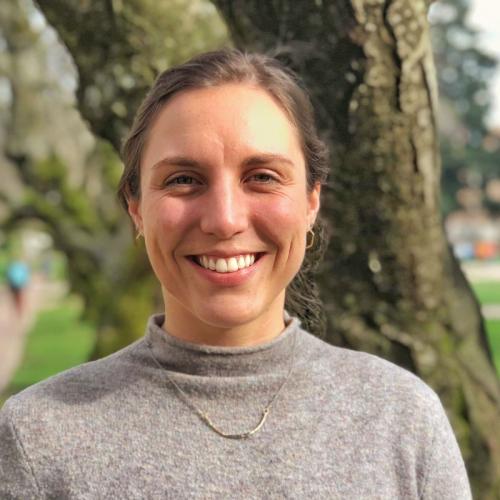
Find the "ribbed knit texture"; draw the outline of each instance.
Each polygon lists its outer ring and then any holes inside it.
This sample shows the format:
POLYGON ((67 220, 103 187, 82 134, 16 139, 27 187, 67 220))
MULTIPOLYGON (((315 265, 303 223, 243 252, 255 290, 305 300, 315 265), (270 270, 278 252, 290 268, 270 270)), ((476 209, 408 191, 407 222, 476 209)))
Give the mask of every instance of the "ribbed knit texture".
POLYGON ((150 318, 145 337, 109 357, 77 367, 35 385, 8 400, 0 412, 0 499, 52 498, 91 499, 99 498, 202 499, 415 499, 458 500, 471 498, 467 476, 457 443, 437 394, 413 374, 373 355, 333 347, 302 330, 296 318, 274 340, 252 347, 224 347, 202 346, 178 340, 161 329, 163 315, 150 318), (161 365, 191 399, 225 432, 242 432, 257 426, 264 408, 287 374, 295 341, 296 355, 292 375, 276 400, 262 430, 245 440, 231 440, 215 434, 183 400, 150 356, 148 342, 161 365))

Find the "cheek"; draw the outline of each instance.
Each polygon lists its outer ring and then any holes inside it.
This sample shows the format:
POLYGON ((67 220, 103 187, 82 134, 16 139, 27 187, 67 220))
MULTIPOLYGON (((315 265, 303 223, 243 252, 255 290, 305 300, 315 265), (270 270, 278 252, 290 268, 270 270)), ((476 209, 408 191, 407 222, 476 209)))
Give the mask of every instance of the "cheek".
POLYGON ((169 199, 159 200, 158 202, 149 204, 145 210, 146 216, 145 224, 151 233, 157 233, 156 236, 167 235, 171 235, 191 225, 196 217, 194 209, 188 204, 183 203, 180 199, 175 199, 171 198, 169 199), (161 232, 157 231, 161 228, 161 232))
POLYGON ((267 232, 273 236, 274 241, 282 241, 285 245, 287 241, 302 237, 306 229, 307 222, 305 200, 295 198, 286 196, 278 196, 272 200, 260 202, 255 208, 254 212, 258 217, 262 225, 267 228, 267 232))
POLYGON ((196 223, 196 215, 192 206, 183 202, 179 199, 169 198, 149 200, 143 206, 146 251, 150 262, 155 273, 160 282, 174 284, 176 280, 176 273, 172 271, 174 263, 172 259, 176 251, 185 240, 190 231, 192 225, 196 223))

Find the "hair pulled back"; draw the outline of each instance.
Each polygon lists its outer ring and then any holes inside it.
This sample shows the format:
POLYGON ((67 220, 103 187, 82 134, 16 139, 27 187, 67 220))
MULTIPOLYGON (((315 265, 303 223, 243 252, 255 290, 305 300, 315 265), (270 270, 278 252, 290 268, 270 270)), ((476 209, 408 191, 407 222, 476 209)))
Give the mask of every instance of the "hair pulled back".
MULTIPOLYGON (((140 169, 141 159, 150 129, 162 107, 177 93, 185 90, 213 87, 229 83, 241 83, 253 85, 267 91, 283 109, 291 122, 297 129, 305 159, 306 168, 307 190, 312 190, 316 183, 325 184, 328 171, 328 158, 326 146, 319 137, 315 124, 313 108, 307 92, 303 89, 298 77, 284 66, 276 59, 262 54, 242 52, 236 49, 224 49, 218 51, 208 52, 195 57, 183 64, 170 68, 159 75, 137 112, 130 131, 123 144, 121 155, 125 167, 118 187, 118 196, 123 206, 127 209, 129 198, 140 198, 140 169)), ((287 287, 285 307, 289 313, 300 318, 305 328, 315 334, 322 335, 325 327, 324 314, 317 287, 314 281, 314 271, 323 256, 326 245, 325 227, 319 216, 314 227, 315 235, 315 244, 307 252, 300 271, 287 287)))

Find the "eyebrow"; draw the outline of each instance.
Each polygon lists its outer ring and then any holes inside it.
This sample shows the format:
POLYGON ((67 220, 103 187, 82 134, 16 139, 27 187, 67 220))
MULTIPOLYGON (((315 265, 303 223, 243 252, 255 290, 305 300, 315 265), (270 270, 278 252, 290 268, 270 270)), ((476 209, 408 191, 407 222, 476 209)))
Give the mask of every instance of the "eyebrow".
POLYGON ((184 167, 196 167, 201 165, 196 161, 187 157, 181 156, 174 156, 172 157, 167 157, 162 159, 155 163, 152 167, 153 170, 157 169, 163 166, 167 166, 174 165, 184 167))
POLYGON ((276 162, 277 163, 285 163, 293 167, 296 166, 292 160, 285 156, 277 154, 271 154, 265 153, 263 154, 259 154, 252 156, 244 161, 244 166, 253 165, 263 165, 276 162))
MULTIPOLYGON (((285 163, 293 167, 295 166, 293 161, 285 156, 277 154, 265 153, 261 154, 253 155, 243 162, 243 166, 260 165, 264 165, 276 162, 279 163, 285 163)), ((183 167, 200 167, 201 165, 199 162, 191 158, 183 156, 173 156, 164 158, 155 163, 152 167, 153 170, 157 169, 163 166, 171 166, 173 165, 183 167)))

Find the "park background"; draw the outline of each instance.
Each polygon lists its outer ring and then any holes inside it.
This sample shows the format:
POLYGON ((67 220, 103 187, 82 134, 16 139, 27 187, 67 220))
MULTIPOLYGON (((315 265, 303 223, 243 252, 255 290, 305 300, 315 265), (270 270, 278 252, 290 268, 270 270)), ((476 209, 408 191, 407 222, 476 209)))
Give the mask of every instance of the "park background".
MULTIPOLYGON (((58 19, 50 9, 64 9, 64 2, 42 2, 43 13, 30 0, 2 3, 0 10, 0 223, 0 404, 12 394, 65 369, 109 353, 136 338, 144 330, 144 317, 161 307, 157 291, 144 258, 142 244, 134 244, 131 230, 113 195, 122 167, 113 148, 133 110, 129 109, 128 92, 138 85, 123 67, 123 59, 107 74, 91 50, 75 62, 68 50, 72 35, 81 37, 79 44, 109 44, 104 33, 100 40, 76 28, 68 15, 56 33, 44 17, 58 19), (29 264, 32 274, 23 315, 17 313, 5 282, 5 270, 12 259, 21 259, 29 264), (96 67, 93 80, 77 71, 86 65, 96 67), (114 121, 103 111, 107 106, 118 119, 114 121), (127 280, 119 275, 127 266, 127 280), (90 129, 87 119, 99 124, 90 129)), ((500 36, 495 30, 495 9, 488 0, 442 0, 432 4, 429 16, 440 94, 438 117, 442 164, 440 209, 449 243, 481 307, 487 341, 498 377, 500 368, 500 80, 498 67, 500 36)), ((165 68, 199 52, 231 44, 231 36, 220 14, 209 1, 174 0, 165 10, 145 0, 132 2, 140 14, 129 18, 121 2, 111 2, 131 26, 121 34, 130 46, 129 62, 147 83, 159 68, 165 68), (153 25, 146 38, 132 38, 144 23, 153 25), (148 62, 132 56, 135 48, 139 53, 145 47, 152 58, 148 62)), ((80 7, 91 12, 97 2, 87 1, 80 7)), ((381 265, 370 257, 371 270, 381 265)), ((492 487, 486 498, 495 498, 492 487)), ((106 57, 114 58, 112 49, 106 57)))

